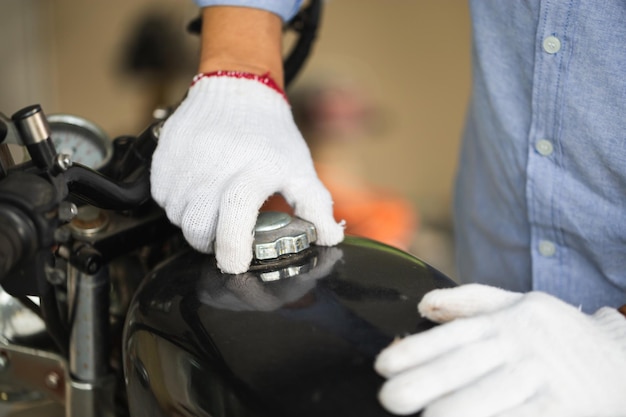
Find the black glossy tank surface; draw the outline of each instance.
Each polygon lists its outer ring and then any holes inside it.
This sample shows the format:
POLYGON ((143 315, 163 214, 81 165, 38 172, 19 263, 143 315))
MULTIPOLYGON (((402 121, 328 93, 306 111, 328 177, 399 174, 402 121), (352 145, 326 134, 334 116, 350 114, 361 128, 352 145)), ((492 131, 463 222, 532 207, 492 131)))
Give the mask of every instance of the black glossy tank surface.
POLYGON ((373 363, 377 353, 397 337, 426 330, 432 325, 417 315, 416 304, 428 290, 455 285, 450 279, 406 253, 372 241, 358 238, 348 238, 336 247, 314 247, 305 255, 292 258, 290 265, 277 267, 281 272, 261 268, 241 275, 222 275, 217 269, 214 257, 187 251, 164 263, 147 278, 131 306, 125 334, 126 353, 125 362, 129 400, 132 416, 317 416, 388 416, 377 401, 377 393, 384 380, 373 371, 373 363))

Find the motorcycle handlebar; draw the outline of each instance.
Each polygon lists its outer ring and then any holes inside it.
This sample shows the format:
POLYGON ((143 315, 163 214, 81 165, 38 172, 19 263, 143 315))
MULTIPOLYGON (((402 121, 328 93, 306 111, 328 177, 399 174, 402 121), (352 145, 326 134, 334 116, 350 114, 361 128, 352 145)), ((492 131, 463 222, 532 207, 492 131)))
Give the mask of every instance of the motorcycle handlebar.
POLYGON ((153 153, 156 147, 161 123, 156 121, 135 138, 126 137, 126 145, 121 146, 120 154, 114 153, 114 164, 103 174, 78 164, 71 167, 65 172, 65 178, 69 191, 75 196, 88 203, 104 209, 123 210, 136 208, 151 199, 149 169, 153 153))
POLYGON ((0 284, 20 261, 36 253, 39 248, 53 243, 52 232, 57 225, 50 216, 61 201, 66 200, 68 191, 73 197, 103 209, 120 210, 132 210, 151 200, 150 189, 149 169, 152 152, 156 146, 157 136, 154 125, 128 143, 127 150, 119 155, 120 162, 111 175, 104 175, 90 168, 77 164, 56 172, 60 167, 54 165, 50 171, 38 169, 27 163, 13 168, 11 173, 0 178, 0 284))
POLYGON ((71 193, 85 202, 104 209, 122 210, 135 208, 149 200, 150 196, 149 173, 147 167, 133 182, 117 182, 90 169, 85 167, 76 165, 68 169, 66 173, 66 177, 68 188, 71 193))

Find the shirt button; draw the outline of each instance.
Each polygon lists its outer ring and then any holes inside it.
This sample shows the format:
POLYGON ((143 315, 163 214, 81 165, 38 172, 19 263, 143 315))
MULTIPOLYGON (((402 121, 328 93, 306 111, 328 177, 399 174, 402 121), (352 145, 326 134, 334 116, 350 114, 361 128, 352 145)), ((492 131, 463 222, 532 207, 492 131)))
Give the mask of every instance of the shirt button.
POLYGON ((553 36, 549 36, 544 39, 543 44, 543 48, 546 52, 550 54, 554 54, 558 52, 559 51, 561 47, 561 43, 559 39, 557 37, 553 36))
POLYGON ((541 240, 539 243, 539 253, 544 256, 547 257, 551 257, 555 255, 556 251, 556 247, 554 243, 550 241, 546 240, 541 240))
POLYGON ((542 140, 537 141, 535 145, 535 149, 543 156, 548 156, 552 154, 554 149, 552 143, 548 140, 544 139, 540 139, 542 140))

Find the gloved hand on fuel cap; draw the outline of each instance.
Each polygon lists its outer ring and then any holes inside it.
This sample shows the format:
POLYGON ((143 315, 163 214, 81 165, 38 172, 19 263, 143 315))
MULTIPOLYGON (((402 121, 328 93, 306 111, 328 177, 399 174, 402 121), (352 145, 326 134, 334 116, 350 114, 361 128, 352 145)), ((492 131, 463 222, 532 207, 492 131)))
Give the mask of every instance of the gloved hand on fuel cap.
POLYGON ((259 210, 264 201, 275 192, 280 192, 295 209, 295 215, 316 225, 318 239, 316 244, 331 246, 343 240, 343 227, 333 220, 332 200, 329 193, 319 180, 314 169, 310 152, 293 120, 291 109, 283 94, 267 77, 247 77, 251 74, 220 72, 211 76, 197 77, 186 98, 163 126, 152 161, 151 188, 154 200, 164 208, 171 222, 181 227, 185 237, 192 247, 202 252, 215 252, 219 268, 225 273, 241 273, 247 271, 252 258, 253 231, 259 210))
POLYGON ((386 348, 376 360, 375 367, 380 374, 388 378, 379 395, 381 403, 390 411, 397 414, 409 414, 423 409, 423 417, 443 416, 500 417, 540 416, 553 417, 625 416, 626 410, 626 318, 613 308, 603 308, 591 316, 547 294, 536 292, 526 294, 514 293, 482 285, 467 285, 451 289, 435 290, 425 295, 418 308, 422 315, 436 322, 449 322, 425 332, 408 337, 386 348))

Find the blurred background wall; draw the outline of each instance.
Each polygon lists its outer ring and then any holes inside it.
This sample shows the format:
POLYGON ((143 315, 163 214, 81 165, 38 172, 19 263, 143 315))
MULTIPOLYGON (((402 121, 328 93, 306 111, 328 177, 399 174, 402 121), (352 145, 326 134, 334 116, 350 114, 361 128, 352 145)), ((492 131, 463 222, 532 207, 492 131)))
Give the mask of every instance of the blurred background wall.
MULTIPOLYGON (((402 194, 418 208, 421 225, 448 228, 453 178, 470 81, 470 23, 465 0, 330 0, 325 3, 322 26, 313 54, 292 88, 296 88, 322 76, 347 78, 364 90, 378 109, 379 126, 358 141, 337 145, 334 152, 338 160, 355 161, 354 170, 372 183, 402 194)), ((110 0, 103 2, 76 0, 0 0, 0 111, 9 115, 22 106, 39 102, 47 113, 73 113, 95 121, 112 136, 137 133, 144 127, 156 102, 177 100, 183 95, 194 72, 198 43, 195 37, 185 34, 185 25, 199 12, 191 0, 110 0), (150 13, 166 16, 174 39, 169 47, 191 58, 171 70, 167 87, 160 86, 161 79, 148 71, 128 66, 129 54, 138 29, 150 13)))

